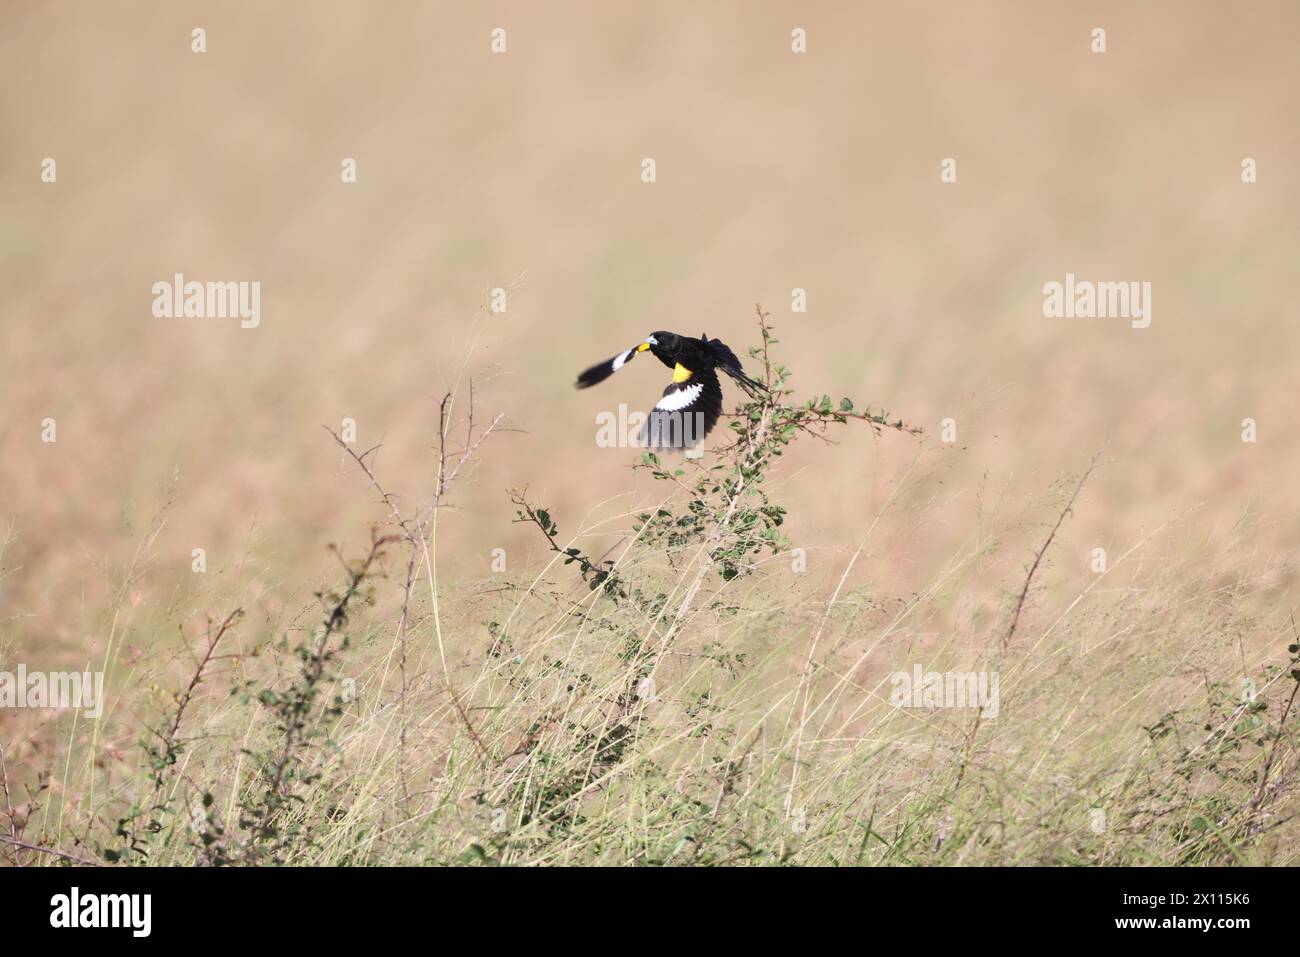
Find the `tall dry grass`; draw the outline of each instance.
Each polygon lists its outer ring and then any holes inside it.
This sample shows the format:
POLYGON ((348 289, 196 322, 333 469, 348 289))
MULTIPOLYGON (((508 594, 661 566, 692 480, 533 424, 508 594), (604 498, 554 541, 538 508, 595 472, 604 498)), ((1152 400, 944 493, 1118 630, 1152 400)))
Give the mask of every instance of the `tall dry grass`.
MULTIPOLYGON (((651 484, 580 515, 552 512, 522 489, 500 503, 537 536, 545 555, 477 581, 448 582, 438 574, 437 526, 478 459, 498 451, 500 420, 469 405, 473 369, 441 399, 428 467, 430 493, 415 502, 388 493, 377 451, 339 443, 377 517, 371 534, 338 546, 340 573, 294 610, 273 606, 235 574, 193 615, 178 601, 147 627, 179 624, 166 657, 140 655, 121 634, 104 657, 118 704, 92 728, 72 718, 56 751, 23 757, 48 771, 16 792, 9 759, 0 853, 11 863, 250 864, 1152 864, 1295 863, 1297 630, 1277 585, 1282 570, 1253 549, 1248 521, 1214 536, 1215 563, 1189 566, 1177 559, 1193 526, 1170 524, 1114 548, 1104 571, 1061 568, 1058 537, 1091 502, 1088 467, 1054 485, 1014 522, 981 501, 979 529, 922 589, 902 594, 861 573, 898 536, 913 536, 944 473, 928 470, 942 449, 868 409, 818 399, 798 402, 768 326, 761 324, 752 358, 774 392, 730 414, 731 438, 697 460, 640 459, 651 484), (810 558, 785 540, 780 480, 787 452, 830 437, 839 456, 869 441, 907 443, 914 463, 876 514, 853 519, 854 549, 810 558), (975 708, 915 708, 891 699, 892 673, 924 670, 996 673, 1001 687, 995 715, 975 708)), ((133 568, 125 571, 112 619, 128 614, 133 568)), ((134 561, 148 562, 149 530, 134 561)))

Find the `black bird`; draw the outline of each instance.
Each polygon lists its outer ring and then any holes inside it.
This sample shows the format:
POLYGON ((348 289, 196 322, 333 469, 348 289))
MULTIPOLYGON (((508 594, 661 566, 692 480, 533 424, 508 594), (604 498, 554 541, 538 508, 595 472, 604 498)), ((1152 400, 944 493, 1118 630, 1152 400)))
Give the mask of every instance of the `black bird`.
POLYGON ((649 350, 665 365, 673 369, 673 377, 640 431, 640 444, 654 448, 667 449, 689 448, 701 443, 717 422, 722 412, 722 392, 716 372, 718 368, 729 375, 753 398, 767 392, 763 385, 745 374, 735 353, 718 339, 709 339, 706 333, 697 339, 657 330, 643 342, 608 360, 591 367, 578 376, 576 387, 582 389, 603 381, 640 353, 649 350))

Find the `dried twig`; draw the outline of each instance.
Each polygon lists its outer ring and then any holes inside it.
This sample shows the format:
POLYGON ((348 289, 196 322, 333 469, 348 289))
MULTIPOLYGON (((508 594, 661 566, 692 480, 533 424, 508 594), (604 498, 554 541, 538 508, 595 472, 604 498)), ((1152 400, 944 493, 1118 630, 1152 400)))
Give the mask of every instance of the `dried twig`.
MULTIPOLYGON (((1000 654, 1004 654, 1008 649, 1018 627, 1021 614, 1034 578, 1048 549, 1054 540, 1066 517, 1071 514, 1076 501, 1088 479, 1094 470, 1100 453, 1092 458, 1048 535, 1035 555, 1018 596, 1009 628, 1000 645, 1000 654)), ((970 761, 977 735, 982 723, 983 709, 976 713, 969 731, 966 735, 962 760, 954 786, 955 790, 960 787, 970 761)))
POLYGON ((53 856, 78 864, 88 866, 100 866, 101 863, 54 849, 21 841, 13 838, 0 835, 0 841, 16 847, 53 856))
POLYGON ((1007 649, 1017 629, 1023 608, 1034 577, 1045 555, 1066 517, 1072 513, 1074 505, 1082 489, 1095 468, 1098 456, 1094 455, 1087 468, 1081 477, 1067 503, 1060 513, 1051 531, 1037 552, 1020 591, 1009 628, 1002 642, 1002 651, 1007 649))

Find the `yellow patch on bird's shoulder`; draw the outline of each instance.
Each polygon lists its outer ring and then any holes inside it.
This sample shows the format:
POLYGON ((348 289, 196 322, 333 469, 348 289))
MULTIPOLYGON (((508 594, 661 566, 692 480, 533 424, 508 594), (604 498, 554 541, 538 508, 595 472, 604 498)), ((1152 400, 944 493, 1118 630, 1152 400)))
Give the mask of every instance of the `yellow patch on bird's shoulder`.
POLYGON ((687 381, 693 375, 692 371, 677 363, 675 367, 672 382, 679 383, 687 381))

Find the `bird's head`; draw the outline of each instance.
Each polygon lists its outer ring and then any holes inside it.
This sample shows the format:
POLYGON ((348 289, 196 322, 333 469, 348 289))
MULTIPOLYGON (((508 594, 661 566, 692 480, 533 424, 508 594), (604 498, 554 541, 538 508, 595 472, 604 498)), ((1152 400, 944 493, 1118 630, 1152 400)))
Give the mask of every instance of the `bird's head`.
POLYGON ((654 355, 662 360, 675 360, 679 350, 679 343, 680 337, 675 333, 663 331, 656 331, 649 335, 644 342, 637 347, 637 352, 652 351, 654 355))

